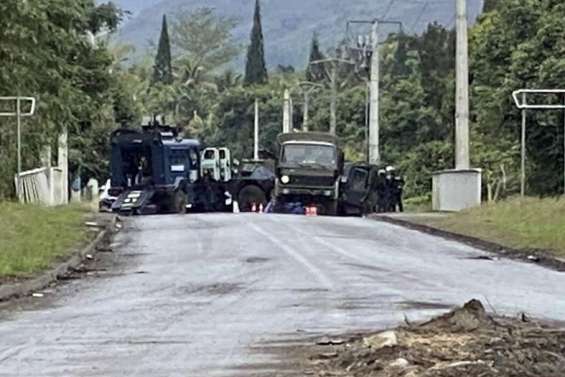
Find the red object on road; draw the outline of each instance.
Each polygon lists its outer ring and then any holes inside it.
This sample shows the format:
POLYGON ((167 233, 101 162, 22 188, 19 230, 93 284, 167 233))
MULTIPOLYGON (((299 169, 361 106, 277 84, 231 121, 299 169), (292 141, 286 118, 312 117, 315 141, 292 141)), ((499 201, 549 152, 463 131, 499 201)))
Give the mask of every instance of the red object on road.
POLYGON ((305 208, 305 212, 306 216, 318 216, 318 208, 315 206, 308 206, 305 208))

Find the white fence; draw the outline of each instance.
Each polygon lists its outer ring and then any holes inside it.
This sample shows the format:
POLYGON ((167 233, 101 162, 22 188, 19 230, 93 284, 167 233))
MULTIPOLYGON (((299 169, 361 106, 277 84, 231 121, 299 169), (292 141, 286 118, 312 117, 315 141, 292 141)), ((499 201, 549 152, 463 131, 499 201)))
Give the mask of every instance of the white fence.
POLYGON ((63 181, 64 177, 62 169, 56 167, 52 168, 45 167, 25 172, 15 176, 15 181, 18 199, 22 203, 27 203, 40 204, 48 206, 54 206, 66 204, 67 200, 64 189, 65 186, 63 181))

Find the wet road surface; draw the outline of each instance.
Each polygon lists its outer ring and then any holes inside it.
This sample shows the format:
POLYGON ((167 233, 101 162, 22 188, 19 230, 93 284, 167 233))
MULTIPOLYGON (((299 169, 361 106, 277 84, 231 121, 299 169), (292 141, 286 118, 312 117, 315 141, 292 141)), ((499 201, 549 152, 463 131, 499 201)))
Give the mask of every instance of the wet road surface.
POLYGON ((464 245, 376 221, 350 218, 316 218, 256 215, 189 215, 133 218, 117 237, 116 257, 127 262, 123 268, 100 278, 75 281, 58 289, 54 302, 38 309, 11 312, 0 324, 0 376, 148 376, 240 376, 260 374, 270 375, 276 364, 272 357, 260 351, 263 344, 297 338, 367 329, 378 329, 399 324, 405 316, 411 320, 424 319, 473 298, 480 299, 499 314, 514 315, 523 311, 533 316, 565 321, 565 274, 524 263, 502 259, 492 261, 475 259, 486 254, 464 245))

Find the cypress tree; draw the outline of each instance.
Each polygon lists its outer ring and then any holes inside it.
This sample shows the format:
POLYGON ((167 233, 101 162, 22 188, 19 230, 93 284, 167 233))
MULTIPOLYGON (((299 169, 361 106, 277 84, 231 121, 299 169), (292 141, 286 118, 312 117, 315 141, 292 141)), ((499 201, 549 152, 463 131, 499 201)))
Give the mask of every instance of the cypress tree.
POLYGON ((256 0, 254 19, 253 26, 251 33, 251 43, 248 49, 245 76, 245 85, 262 84, 268 82, 268 77, 265 60, 264 51, 264 44, 261 20, 260 5, 259 0, 256 0))
POLYGON ((161 33, 159 41, 157 54, 154 67, 153 79, 153 83, 159 83, 170 84, 173 82, 173 78, 171 58, 171 47, 166 16, 164 14, 161 33))
POLYGON ((487 13, 495 10, 498 8, 499 0, 485 0, 483 6, 483 13, 487 13))
POLYGON ((324 80, 325 76, 325 72, 324 68, 322 64, 310 64, 313 62, 325 59, 324 55, 321 51, 317 33, 314 33, 312 39, 309 59, 308 66, 306 70, 306 80, 312 82, 316 82, 324 80))

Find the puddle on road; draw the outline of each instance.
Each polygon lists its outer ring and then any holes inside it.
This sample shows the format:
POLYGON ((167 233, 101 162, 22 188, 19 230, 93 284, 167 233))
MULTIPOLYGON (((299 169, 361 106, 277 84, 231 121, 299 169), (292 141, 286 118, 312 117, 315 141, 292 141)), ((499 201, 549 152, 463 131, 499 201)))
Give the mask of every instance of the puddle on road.
POLYGON ((185 287, 181 287, 177 289, 177 294, 182 295, 193 295, 197 294, 210 295, 222 296, 241 291, 243 289, 243 285, 238 283, 215 283, 217 284, 201 285, 203 286, 194 285, 190 285, 185 287))
POLYGON ((403 309, 423 310, 450 309, 455 305, 444 304, 440 303, 428 302, 414 301, 402 301, 395 304, 403 309))
POLYGON ((265 263, 271 260, 269 258, 259 257, 250 257, 245 260, 246 263, 254 264, 261 263, 265 263))

